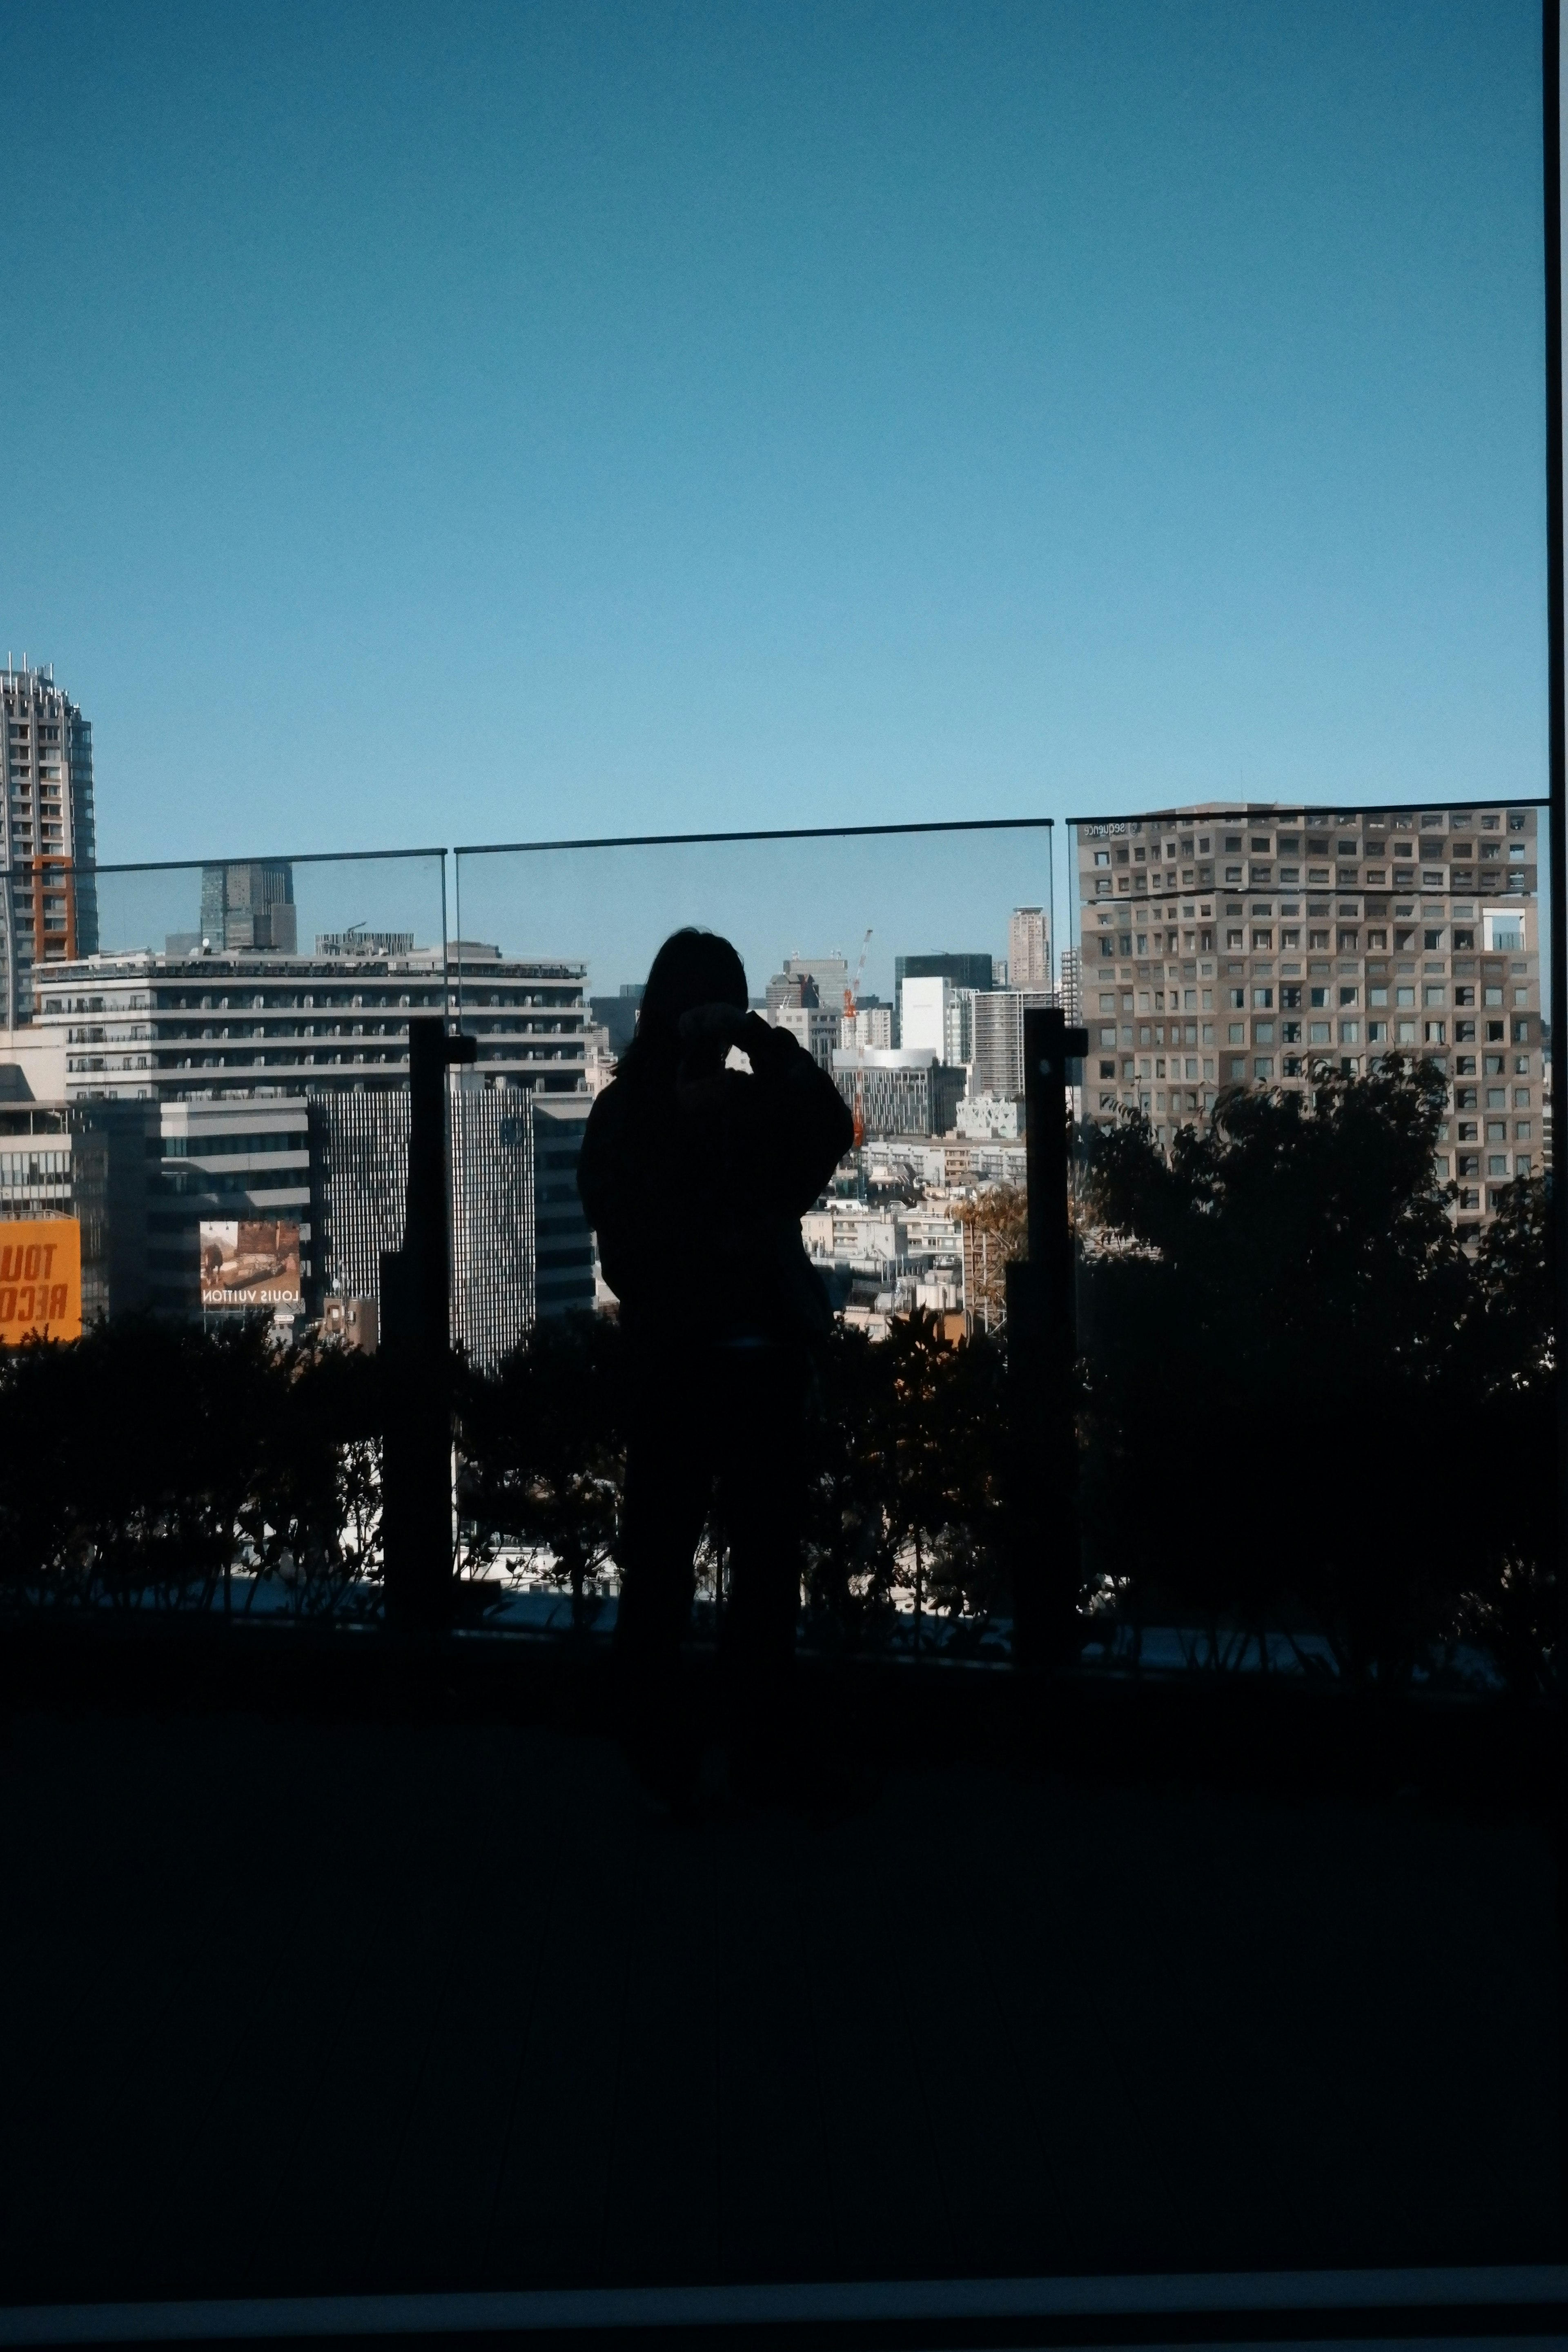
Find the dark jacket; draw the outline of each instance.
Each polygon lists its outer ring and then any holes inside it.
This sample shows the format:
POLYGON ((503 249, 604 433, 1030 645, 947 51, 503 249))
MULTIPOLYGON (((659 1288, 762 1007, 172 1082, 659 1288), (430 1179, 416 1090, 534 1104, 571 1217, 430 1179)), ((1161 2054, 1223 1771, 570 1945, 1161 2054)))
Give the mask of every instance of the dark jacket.
POLYGON ((752 1015, 742 1042, 752 1073, 725 1068, 703 1084, 700 1101, 684 1108, 677 1098, 673 1066, 632 1051, 622 1072, 598 1097, 587 1124, 576 1174, 580 1198, 597 1234, 604 1276, 618 1298, 627 1332, 675 1341, 797 1339, 826 1330, 831 1319, 826 1293, 805 1256, 798 1220, 816 1200, 853 1139, 852 1115, 835 1085, 790 1034, 752 1015))

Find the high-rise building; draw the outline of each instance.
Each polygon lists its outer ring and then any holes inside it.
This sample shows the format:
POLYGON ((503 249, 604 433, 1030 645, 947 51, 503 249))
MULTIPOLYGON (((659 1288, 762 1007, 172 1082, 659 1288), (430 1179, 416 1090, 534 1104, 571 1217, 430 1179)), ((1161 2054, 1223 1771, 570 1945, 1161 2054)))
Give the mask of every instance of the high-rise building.
POLYGON ((1456 1213, 1463 1228, 1493 1213, 1506 1182, 1542 1169, 1543 1078, 1536 807, 1471 803, 1460 807, 1363 810, 1216 803, 1078 827, 1077 877, 1090 1053, 1084 1065, 1085 1115, 1106 1120, 1124 1108, 1142 1108, 1165 1143, 1182 1124, 1202 1125, 1227 1087, 1304 1088, 1315 1066, 1326 1060, 1348 1076, 1365 1075, 1391 1051, 1431 1060, 1450 1087, 1435 1172, 1456 1185, 1456 1213))
POLYGON ((994 984, 994 962, 990 953, 945 951, 897 956, 894 964, 894 1024, 896 1044, 902 1044, 903 990, 906 980, 941 979, 964 989, 989 990, 994 984))
POLYGON ((534 1244, 547 1245, 531 1188, 536 1167, 559 1185, 559 1154, 576 1151, 587 1110, 585 970, 580 961, 503 958, 499 948, 455 941, 446 959, 395 934, 395 952, 375 948, 362 932, 346 955, 302 957, 267 948, 99 956, 52 968, 34 1023, 39 1036, 58 1035, 70 1116, 98 1128, 139 1112, 150 1118, 142 1200, 110 1212, 121 1239, 142 1237, 150 1303, 165 1310, 196 1310, 199 1224, 204 1219, 299 1218, 308 1304, 325 1297, 379 1299, 380 1253, 400 1246, 407 1192, 407 1027, 411 1013, 444 1014, 452 991, 479 1054, 454 1097, 452 1129, 456 1334, 479 1361, 495 1362, 537 1313, 595 1301, 592 1239, 574 1196, 550 1214, 574 1221, 571 1234, 549 1234, 548 1249, 575 1252, 571 1264, 535 1265, 534 1244), (533 1130, 545 1104, 560 1106, 564 1135, 536 1154, 533 1130))
POLYGON ((1024 1014, 1026 1010, 1043 1008, 1050 1002, 1048 990, 1012 988, 977 992, 973 998, 973 1041, 970 1093, 1011 1099, 1025 1095, 1024 1014))
POLYGON ((576 1171, 592 1101, 586 1094, 534 1093, 530 1097, 535 1202, 536 1312, 542 1318, 593 1308, 596 1296, 596 1259, 595 1240, 577 1191, 576 1171))
POLYGON ((1060 980, 1056 997, 1068 1026, 1081 1026, 1083 1015, 1082 969, 1081 951, 1070 947, 1063 950, 1060 960, 1060 980))
POLYGON ((399 1083, 406 1076, 408 1015, 447 1012, 449 991, 459 995, 463 1026, 478 1039, 480 1071, 557 1092, 582 1091, 588 1022, 581 961, 503 958, 499 948, 454 941, 444 964, 439 948, 391 955, 372 951, 343 958, 288 956, 275 950, 174 953, 143 950, 74 961, 51 969, 36 1013, 37 1030, 63 1041, 67 1099, 200 1099, 399 1083))
POLYGON ((1015 990, 1047 991, 1052 986, 1049 911, 1040 907, 1015 908, 1010 918, 1006 983, 1015 990))
MULTIPOLYGON (((824 1006, 841 1007, 849 975, 848 961, 841 954, 831 952, 816 955, 791 955, 784 960, 784 976, 790 981, 808 983, 815 991, 815 1001, 824 1006)), ((814 1000, 807 994, 802 1001, 809 1004, 814 1000)))
POLYGON ((5 811, 0 856, 10 880, 0 912, 0 1026, 20 1025, 33 1017, 36 966, 94 952, 98 946, 91 725, 53 679, 52 667, 32 667, 0 672, 0 701, 4 706, 5 811))
POLYGON ((633 1042, 645 983, 622 983, 616 995, 592 997, 590 1004, 594 1023, 604 1030, 608 1052, 618 1061, 633 1042))
MULTIPOLYGON (((456 1074, 449 1094, 453 1339, 480 1369, 493 1369, 525 1333, 538 1312, 536 1237, 539 1217, 531 1096, 522 1089, 488 1086, 466 1069, 456 1074)), ((321 1295, 379 1301, 381 1253, 400 1246, 405 1213, 411 1098, 403 1086, 359 1090, 311 1089, 309 1110, 316 1197, 315 1287, 321 1295)), ((590 1269, 587 1305, 594 1296, 590 1269)))
MULTIPOLYGON (((293 955, 299 944, 291 866, 285 860, 264 860, 205 865, 202 871, 200 945, 211 950, 271 950, 293 955)), ((374 952, 383 935, 361 935, 366 947, 374 952)))
POLYGON ((904 1049, 930 1051, 938 1061, 955 1067, 967 1066, 973 1057, 973 1011, 977 992, 944 977, 906 974, 902 984, 900 1044, 904 1049))

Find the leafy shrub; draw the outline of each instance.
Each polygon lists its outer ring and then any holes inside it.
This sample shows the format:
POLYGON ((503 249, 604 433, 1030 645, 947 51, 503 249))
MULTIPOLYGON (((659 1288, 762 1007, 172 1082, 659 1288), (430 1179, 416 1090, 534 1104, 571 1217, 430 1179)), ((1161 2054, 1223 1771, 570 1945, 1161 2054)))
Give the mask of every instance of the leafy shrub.
POLYGON ((1541 1672, 1550 1557, 1552 1359, 1542 1187, 1522 1181, 1477 1250, 1462 1246, 1433 1158, 1447 1097, 1441 1073, 1395 1058, 1364 1080, 1321 1072, 1309 1102, 1283 1093, 1222 1096, 1208 1133, 1181 1132, 1167 1160, 1140 1115, 1092 1140, 1083 1316, 1086 1525, 1094 1569, 1126 1590, 1135 1612, 1194 1613, 1208 1626, 1320 1631, 1352 1683, 1399 1684, 1459 1634, 1510 1627, 1510 1673, 1521 1643, 1541 1672), (1500 1496, 1482 1469, 1504 1461, 1510 1475, 1500 1496))
POLYGON ((0 1500, 0 1586, 8 1602, 95 1602, 121 1608, 209 1606, 237 1564, 287 1580, 299 1610, 336 1607, 351 1583, 379 1573, 375 1457, 379 1417, 374 1362, 336 1348, 279 1346, 268 1321, 246 1318, 209 1331, 145 1318, 97 1326, 74 1343, 31 1343, 0 1357, 0 1447, 25 1472, 9 1479, 0 1500))

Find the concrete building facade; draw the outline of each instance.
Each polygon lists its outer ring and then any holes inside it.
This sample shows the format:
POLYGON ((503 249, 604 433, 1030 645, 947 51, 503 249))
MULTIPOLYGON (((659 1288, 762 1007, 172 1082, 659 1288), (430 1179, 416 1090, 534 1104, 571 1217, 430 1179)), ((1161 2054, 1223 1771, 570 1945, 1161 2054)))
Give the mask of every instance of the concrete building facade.
MULTIPOLYGON (((442 1014, 460 989, 464 1024, 479 1046, 452 1101, 454 1333, 480 1362, 496 1362, 538 1314, 595 1302, 593 1242, 570 1182, 567 1204, 535 1201, 534 1175, 559 1190, 563 1154, 574 1162, 587 1110, 588 1016, 582 962, 508 958, 479 942, 421 951, 401 935, 342 934, 350 952, 307 958, 264 947, 78 958, 51 971, 30 1034, 58 1045, 67 1121, 100 1133, 138 1122, 136 1149, 148 1160, 139 1203, 120 1185, 110 1225, 126 1264, 139 1237, 142 1297, 163 1311, 196 1312, 199 1223, 216 1218, 298 1218, 308 1307, 326 1297, 379 1299, 380 1255, 402 1241, 407 1175, 407 1032, 412 1014, 442 1014), (535 1140, 550 1104, 550 1150, 536 1161, 535 1140)), ((114 1286, 115 1305, 142 1302, 128 1276, 114 1286)), ((264 906, 294 908, 277 892, 264 906)))
POLYGON ((1010 988, 1043 992, 1051 989, 1052 980, 1049 910, 1040 907, 1014 908, 1009 921, 1007 980, 1010 988))
POLYGON ((1459 806, 1342 812, 1276 803, 1208 804, 1145 817, 1078 824, 1076 877, 1090 1051, 1083 1072, 1085 1116, 1102 1121, 1138 1107, 1167 1144, 1183 1123, 1202 1124, 1228 1087, 1303 1088, 1319 1062, 1360 1076, 1393 1051, 1430 1059, 1450 1087, 1435 1172, 1456 1184, 1456 1214, 1468 1226, 1492 1213, 1508 1181, 1542 1171, 1544 1112, 1537 807, 1477 802, 1459 806))
POLYGON ((280 859, 206 864, 202 870, 200 937, 183 945, 218 950, 268 950, 294 955, 299 946, 291 865, 280 859))
POLYGON ((977 993, 973 1000, 973 1034, 971 1087, 972 1094, 1016 1098, 1025 1093, 1024 1013, 1027 1009, 1044 1007, 1052 1001, 1048 989, 1011 988, 977 993))
POLYGON ((902 1045, 903 997, 906 982, 916 980, 945 980, 959 989, 989 990, 994 985, 994 969, 993 955, 977 951, 942 951, 897 955, 894 961, 894 1045, 902 1045))
POLYGON ((480 1072, 555 1092, 578 1092, 584 1084, 588 1022, 582 962, 504 959, 498 950, 459 942, 445 963, 439 948, 391 955, 369 951, 339 959, 290 956, 276 951, 138 952, 71 960, 51 969, 35 1014, 37 1029, 64 1042, 67 1099, 185 1099, 394 1083, 407 1073, 407 1020, 413 1013, 446 1013, 449 979, 462 991, 462 1025, 479 1040, 480 1072))
POLYGON ((919 1135, 936 1137, 949 1133, 954 1126, 958 1105, 967 1090, 967 1070, 944 1065, 927 1050, 856 1048, 836 1050, 832 1058, 832 1074, 845 1101, 860 1114, 863 1133, 868 1137, 919 1135))

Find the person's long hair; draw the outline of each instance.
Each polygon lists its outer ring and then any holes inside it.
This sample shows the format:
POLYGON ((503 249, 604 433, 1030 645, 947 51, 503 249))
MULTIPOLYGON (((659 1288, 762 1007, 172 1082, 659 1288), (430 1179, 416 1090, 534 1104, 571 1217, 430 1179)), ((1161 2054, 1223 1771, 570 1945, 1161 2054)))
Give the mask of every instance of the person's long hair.
POLYGON ((639 1009, 636 1035, 620 1060, 620 1075, 639 1087, 662 1081, 672 1084, 680 1052, 679 1025, 683 1013, 705 1003, 725 1002, 744 1012, 749 1004, 744 967, 735 948, 722 935, 687 926, 668 936, 653 959, 639 1009))

